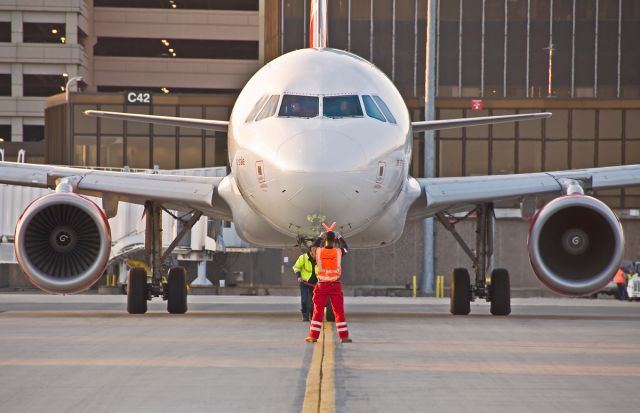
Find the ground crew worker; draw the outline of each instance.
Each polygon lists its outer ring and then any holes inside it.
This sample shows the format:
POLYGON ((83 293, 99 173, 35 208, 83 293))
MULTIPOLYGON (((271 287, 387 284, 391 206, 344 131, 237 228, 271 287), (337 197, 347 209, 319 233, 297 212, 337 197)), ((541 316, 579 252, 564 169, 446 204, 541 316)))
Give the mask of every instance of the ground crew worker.
POLYGON ((313 298, 314 308, 309 334, 305 341, 310 342, 316 342, 319 337, 323 321, 325 307, 327 298, 329 298, 335 315, 335 323, 338 335, 343 343, 353 342, 349 337, 344 308, 344 302, 341 281, 341 266, 342 256, 347 254, 348 250, 346 243, 342 237, 337 238, 333 231, 327 231, 324 237, 323 245, 316 250, 317 275, 318 282, 314 290, 313 298))
POLYGON ((625 273, 623 269, 619 268, 616 273, 614 277, 614 282, 617 286, 618 292, 618 300, 626 300, 626 286, 625 273))
POLYGON ((301 303, 302 321, 310 321, 313 309, 312 297, 315 286, 317 282, 316 271, 315 254, 317 249, 315 246, 310 248, 310 251, 299 256, 293 267, 293 270, 297 278, 299 284, 301 296, 301 303))

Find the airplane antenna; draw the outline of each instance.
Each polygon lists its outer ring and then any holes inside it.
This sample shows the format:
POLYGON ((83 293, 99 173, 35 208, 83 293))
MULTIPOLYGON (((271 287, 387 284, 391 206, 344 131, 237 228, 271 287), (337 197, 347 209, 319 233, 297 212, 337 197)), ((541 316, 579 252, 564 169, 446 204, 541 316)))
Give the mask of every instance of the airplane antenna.
POLYGON ((312 48, 326 48, 327 46, 328 21, 327 14, 327 0, 311 0, 310 15, 310 31, 309 46, 312 48))

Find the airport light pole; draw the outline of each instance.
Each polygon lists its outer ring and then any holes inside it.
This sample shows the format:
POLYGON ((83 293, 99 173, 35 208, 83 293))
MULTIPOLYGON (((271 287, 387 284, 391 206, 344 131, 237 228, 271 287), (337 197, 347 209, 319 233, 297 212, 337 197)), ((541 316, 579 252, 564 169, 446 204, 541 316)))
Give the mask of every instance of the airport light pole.
POLYGON ((72 165, 73 161, 73 154, 72 135, 71 131, 72 127, 72 119, 69 88, 70 89, 71 84, 82 81, 82 76, 73 76, 68 79, 65 86, 65 99, 67 110, 67 141, 68 151, 68 165, 72 165))
MULTIPOLYGON (((435 60, 436 48, 436 28, 437 20, 436 0, 427 0, 427 19, 425 81, 425 111, 424 120, 433 120, 435 117, 435 76, 436 64, 435 60)), ((420 291, 424 294, 430 294, 434 292, 435 269, 435 247, 434 218, 428 218, 423 221, 423 267, 420 285, 420 291)), ((425 131, 424 136, 424 177, 435 177, 436 173, 435 168, 435 131, 425 131)))

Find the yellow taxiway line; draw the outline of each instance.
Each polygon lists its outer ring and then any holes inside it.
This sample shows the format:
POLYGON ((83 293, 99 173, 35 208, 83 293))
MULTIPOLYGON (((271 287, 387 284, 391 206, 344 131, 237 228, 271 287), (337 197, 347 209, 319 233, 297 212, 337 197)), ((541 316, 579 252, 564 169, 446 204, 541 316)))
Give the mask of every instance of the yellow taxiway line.
POLYGON ((332 325, 324 321, 323 326, 322 333, 315 347, 307 376, 305 396, 302 409, 302 413, 333 413, 335 409, 335 394, 334 371, 335 360, 334 353, 335 348, 332 325))

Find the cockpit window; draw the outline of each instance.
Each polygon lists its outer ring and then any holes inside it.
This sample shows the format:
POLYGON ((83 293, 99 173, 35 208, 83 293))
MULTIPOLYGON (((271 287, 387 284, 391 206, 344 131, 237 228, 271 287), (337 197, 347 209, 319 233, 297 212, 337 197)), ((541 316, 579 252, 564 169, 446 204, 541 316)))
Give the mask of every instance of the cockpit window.
POLYGON ((351 117, 358 117, 363 116, 363 114, 359 99, 357 95, 344 95, 340 96, 328 96, 323 98, 323 116, 334 118, 351 117))
POLYGON ((374 118, 383 122, 386 122, 385 117, 369 95, 363 95, 362 97, 366 112, 368 116, 374 118))
POLYGON ((258 121, 273 116, 276 112, 280 96, 278 95, 272 95, 262 109, 258 115, 255 120, 258 121))
POLYGON ((253 121, 255 117, 269 97, 269 95, 265 95, 260 98, 251 111, 247 117, 244 123, 248 123, 253 121))
POLYGON ((282 117, 297 117, 310 118, 318 116, 319 112, 319 98, 316 96, 290 95, 284 95, 282 101, 278 115, 282 117))
POLYGON ((397 122, 395 118, 385 103, 379 96, 373 95, 373 97, 376 102, 384 114, 387 119, 390 123, 397 124, 397 122))

